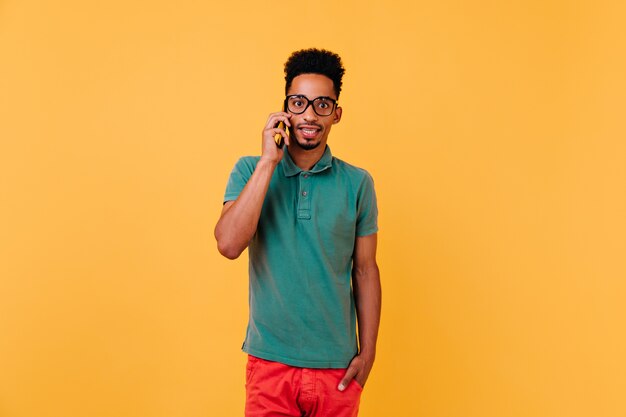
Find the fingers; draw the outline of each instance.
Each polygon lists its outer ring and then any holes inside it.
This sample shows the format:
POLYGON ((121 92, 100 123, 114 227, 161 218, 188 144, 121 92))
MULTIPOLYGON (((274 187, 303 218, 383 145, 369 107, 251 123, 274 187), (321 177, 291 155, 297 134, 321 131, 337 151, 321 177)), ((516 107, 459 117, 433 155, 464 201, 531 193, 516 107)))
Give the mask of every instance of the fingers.
POLYGON ((282 121, 272 128, 269 129, 275 136, 280 135, 286 138, 289 134, 288 129, 290 128, 282 121))
MULTIPOLYGON (((286 133, 283 129, 277 128, 278 129, 274 129, 274 141, 279 148, 282 148, 285 144, 287 136, 288 137, 286 133)), ((289 144, 286 145, 289 146, 289 144)))
POLYGON ((291 125, 289 119, 291 114, 284 112, 277 112, 269 115, 263 134, 265 143, 269 143, 269 139, 272 138, 278 147, 282 148, 283 144, 290 145, 287 130, 291 125))
POLYGON ((282 113, 275 113, 271 114, 268 120, 264 129, 264 137, 278 139, 277 135, 281 135, 285 139, 288 145, 288 135, 286 129, 292 125, 289 121, 290 114, 281 112, 282 113))
POLYGON ((355 366, 356 365, 350 364, 338 386, 338 390, 340 391, 344 391, 352 379, 357 375, 358 371, 357 367, 355 366))
POLYGON ((261 157, 274 163, 278 163, 282 159, 283 153, 282 149, 284 144, 289 145, 289 137, 287 132, 288 126, 291 126, 289 119, 292 116, 288 113, 280 112, 270 114, 263 129, 262 136, 262 153, 261 157))
POLYGON ((291 127, 291 123, 290 123, 289 119, 292 115, 290 113, 282 112, 275 113, 271 113, 265 126, 265 130, 276 128, 280 122, 284 122, 287 126, 291 127))

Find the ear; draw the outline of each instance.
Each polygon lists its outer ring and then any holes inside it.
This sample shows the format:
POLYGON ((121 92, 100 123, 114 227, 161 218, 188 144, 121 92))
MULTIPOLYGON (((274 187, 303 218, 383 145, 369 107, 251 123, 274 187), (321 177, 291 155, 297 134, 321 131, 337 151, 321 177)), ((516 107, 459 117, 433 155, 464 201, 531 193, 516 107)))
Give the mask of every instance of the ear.
POLYGON ((335 110, 333 117, 333 124, 337 124, 341 120, 342 114, 342 109, 341 107, 337 107, 335 110))

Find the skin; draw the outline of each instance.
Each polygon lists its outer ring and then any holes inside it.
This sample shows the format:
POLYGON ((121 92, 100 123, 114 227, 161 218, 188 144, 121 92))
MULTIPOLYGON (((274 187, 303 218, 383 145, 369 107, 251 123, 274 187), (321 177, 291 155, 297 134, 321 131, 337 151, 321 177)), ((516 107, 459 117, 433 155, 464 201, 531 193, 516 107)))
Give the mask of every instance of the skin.
MULTIPOLYGON (((215 228, 215 234, 219 252, 228 259, 236 259, 245 250, 256 231, 263 203, 274 171, 287 149, 294 163, 303 170, 310 170, 321 158, 325 150, 331 127, 341 120, 342 110, 339 106, 330 116, 318 116, 310 105, 304 113, 297 115, 286 112, 271 113, 262 132, 262 154, 256 168, 237 200, 225 203, 219 220, 215 228), (274 134, 279 134, 284 138, 287 148, 279 148, 275 145, 274 134), (282 121, 289 128, 290 136, 277 125, 282 121), (315 130, 314 134, 303 132, 304 127, 315 130)), ((379 271, 376 260, 377 233, 355 239, 352 280, 358 321, 360 352, 352 360, 337 387, 342 392, 353 378, 363 387, 374 364, 381 306, 381 291, 379 271)), ((300 94, 310 99, 325 96, 337 99, 332 79, 320 74, 301 74, 293 79, 287 95, 300 94)))

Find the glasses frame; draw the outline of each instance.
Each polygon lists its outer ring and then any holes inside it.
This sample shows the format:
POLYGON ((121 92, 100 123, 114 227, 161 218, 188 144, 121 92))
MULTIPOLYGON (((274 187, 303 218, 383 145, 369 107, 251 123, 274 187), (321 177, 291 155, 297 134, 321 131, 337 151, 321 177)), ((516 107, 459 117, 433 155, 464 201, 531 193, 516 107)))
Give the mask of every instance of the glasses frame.
POLYGON ((329 114, 325 115, 322 115, 318 113, 315 106, 313 106, 313 110, 315 114, 321 117, 327 117, 333 114, 338 105, 337 100, 327 96, 320 96, 315 98, 311 100, 307 97, 303 95, 299 94, 293 95, 286 95, 284 102, 284 109, 289 112, 297 115, 302 114, 318 99, 324 99, 329 101, 333 103, 333 106, 329 114), (289 99, 295 97, 300 98, 306 100, 307 104, 301 112, 294 112, 289 109, 288 104, 289 99))

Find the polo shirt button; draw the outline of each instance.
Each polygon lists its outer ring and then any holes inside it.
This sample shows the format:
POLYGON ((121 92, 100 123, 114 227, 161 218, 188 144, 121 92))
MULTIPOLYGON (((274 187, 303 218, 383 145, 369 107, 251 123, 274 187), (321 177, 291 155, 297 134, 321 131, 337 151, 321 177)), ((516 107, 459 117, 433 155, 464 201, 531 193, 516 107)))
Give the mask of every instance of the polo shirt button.
POLYGON ((307 196, 307 191, 303 191, 302 194, 303 196, 307 196))
POLYGON ((308 178, 309 175, 305 173, 303 176, 304 178, 308 178))

